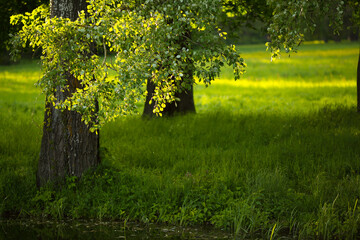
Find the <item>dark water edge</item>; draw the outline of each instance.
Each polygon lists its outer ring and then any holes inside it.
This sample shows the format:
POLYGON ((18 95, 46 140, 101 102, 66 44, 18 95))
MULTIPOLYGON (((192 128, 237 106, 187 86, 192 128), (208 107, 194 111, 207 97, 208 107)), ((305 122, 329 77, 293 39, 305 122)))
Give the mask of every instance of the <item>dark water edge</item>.
POLYGON ((233 237, 228 233, 223 231, 217 230, 212 227, 183 227, 153 224, 144 224, 117 222, 81 221, 51 221, 27 219, 17 220, 0 220, 0 239, 21 239, 25 240, 42 239, 74 239, 85 240, 92 239, 96 240, 101 239, 172 239, 232 239, 233 237))

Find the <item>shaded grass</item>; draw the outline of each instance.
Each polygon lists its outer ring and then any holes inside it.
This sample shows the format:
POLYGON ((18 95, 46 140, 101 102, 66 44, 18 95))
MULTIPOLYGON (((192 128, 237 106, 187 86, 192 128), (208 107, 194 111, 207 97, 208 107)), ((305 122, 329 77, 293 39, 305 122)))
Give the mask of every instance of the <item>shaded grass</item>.
POLYGON ((231 73, 226 69, 222 78, 206 89, 200 85, 196 86, 195 100, 198 114, 165 118, 145 120, 137 116, 122 118, 105 126, 101 133, 101 151, 103 162, 97 170, 88 172, 80 181, 70 177, 63 189, 55 189, 49 186, 37 191, 35 187, 35 174, 40 146, 44 99, 33 85, 38 72, 33 61, 10 67, 0 67, 0 190, 0 211, 2 216, 15 213, 24 216, 50 217, 55 219, 70 218, 83 218, 132 220, 146 222, 163 222, 182 225, 195 224, 212 224, 219 228, 231 230, 237 237, 277 238, 281 236, 300 238, 355 238, 360 232, 360 209, 356 201, 360 196, 360 115, 356 113, 355 69, 357 49, 355 45, 347 44, 304 46, 298 56, 272 63, 264 61, 262 55, 268 55, 257 50, 264 46, 249 46, 248 54, 249 70, 244 79, 237 82, 227 80, 231 73), (329 67, 337 54, 343 58, 336 65, 329 67), (312 56, 317 47, 324 49, 312 56))

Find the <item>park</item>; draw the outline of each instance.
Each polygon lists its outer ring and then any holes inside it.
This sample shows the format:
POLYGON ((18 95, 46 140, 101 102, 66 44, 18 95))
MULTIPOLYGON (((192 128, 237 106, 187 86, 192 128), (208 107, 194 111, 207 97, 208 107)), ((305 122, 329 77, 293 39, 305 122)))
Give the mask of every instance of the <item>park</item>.
MULTIPOLYGON (((61 48, 56 54, 52 52, 58 42, 54 41, 42 47, 48 52, 42 57, 23 58, 16 63, 0 66, 0 225, 10 233, 24 227, 21 222, 35 226, 51 222, 55 230, 51 233, 40 227, 34 227, 33 233, 51 238, 73 239, 79 237, 67 235, 70 230, 58 230, 65 224, 76 225, 83 232, 91 226, 99 239, 104 239, 101 226, 107 231, 108 239, 116 238, 143 239, 155 225, 161 234, 152 237, 186 239, 193 238, 276 239, 358 239, 360 234, 360 116, 358 112, 357 85, 359 41, 302 41, 299 46, 296 38, 289 37, 285 48, 277 48, 277 42, 252 44, 239 44, 230 48, 224 36, 230 35, 221 29, 215 40, 211 38, 213 31, 208 32, 201 27, 213 18, 208 16, 191 23, 192 31, 174 23, 174 19, 163 21, 160 12, 147 19, 132 12, 121 15, 137 34, 125 33, 126 37, 119 39, 126 23, 114 21, 111 5, 103 8, 95 3, 88 10, 93 18, 88 24, 89 15, 80 17, 80 29, 75 21, 54 20, 52 24, 69 31, 47 32, 47 25, 30 25, 40 21, 45 8, 34 15, 27 15, 31 29, 22 36, 37 44, 43 44, 41 38, 76 35, 74 45, 83 47, 69 52, 70 47, 61 48), (50 156, 62 155, 64 139, 79 135, 87 129, 88 135, 78 138, 79 148, 74 141, 64 147, 74 157, 61 164, 61 157, 51 166, 50 156), (97 41, 96 36, 104 34, 104 29, 108 35, 99 41, 101 54, 92 54, 93 44, 81 45, 83 39, 97 41), (182 106, 183 93, 190 93, 194 107, 184 112, 175 112, 182 106), (108 18, 101 18, 105 29, 81 28, 86 24, 95 26, 101 11, 110 11, 108 18), (90 155, 78 156, 82 146, 94 140, 95 150, 90 145, 90 155), (156 27, 161 24, 178 30, 173 35, 165 36, 163 30, 156 27), (51 136, 53 130, 62 124, 73 127, 57 128, 67 132, 65 136, 51 136), (71 72, 65 67, 58 68, 62 56, 75 71, 71 72), (202 45, 194 47, 187 39, 197 35, 202 45), (42 28, 48 34, 35 39, 33 30, 42 28), (150 78, 154 84, 152 102, 148 101, 149 86, 150 78), (137 54, 121 51, 129 43, 137 54), (138 236, 127 233, 134 227, 143 231, 138 236), (85 161, 93 156, 92 162, 77 166, 77 161, 85 161), (207 41, 214 41, 215 49, 208 50, 207 41), (145 24, 149 27, 143 32, 136 24, 145 24), (66 118, 55 124, 65 111, 66 118), (65 75, 65 80, 55 80, 61 75, 65 75), (144 114, 149 106, 151 114, 144 114)), ((212 12, 200 6, 193 11, 212 12)), ((92 238, 91 231, 87 231, 84 238, 92 238)), ((6 231, 0 232, 0 236, 7 238, 6 231)), ((180 17, 192 16, 184 11, 180 17)))

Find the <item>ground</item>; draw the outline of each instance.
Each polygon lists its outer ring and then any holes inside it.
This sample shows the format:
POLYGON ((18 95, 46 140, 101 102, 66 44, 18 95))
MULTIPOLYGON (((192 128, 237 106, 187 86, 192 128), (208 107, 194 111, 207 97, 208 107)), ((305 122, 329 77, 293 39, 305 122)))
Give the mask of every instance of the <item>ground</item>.
POLYGON ((207 88, 200 84, 195 86, 195 99, 197 114, 177 117, 145 120, 139 115, 122 118, 105 126, 101 131, 101 151, 103 163, 97 170, 87 173, 78 183, 76 178, 68 178, 66 187, 55 189, 49 186, 37 191, 35 184, 35 173, 40 147, 44 102, 44 98, 34 84, 40 75, 40 67, 36 60, 28 60, 16 65, 0 67, 0 190, 0 211, 2 218, 15 215, 27 218, 78 219, 118 220, 165 223, 179 225, 209 224, 220 229, 225 229, 238 236, 250 237, 255 236, 275 237, 283 236, 301 238, 353 238, 360 233, 360 209, 358 205, 360 194, 360 116, 356 111, 356 70, 358 54, 358 43, 309 44, 302 46, 298 53, 270 62, 270 56, 263 45, 240 46, 239 50, 248 64, 247 73, 237 82, 233 82, 230 68, 225 68, 220 78, 207 88))

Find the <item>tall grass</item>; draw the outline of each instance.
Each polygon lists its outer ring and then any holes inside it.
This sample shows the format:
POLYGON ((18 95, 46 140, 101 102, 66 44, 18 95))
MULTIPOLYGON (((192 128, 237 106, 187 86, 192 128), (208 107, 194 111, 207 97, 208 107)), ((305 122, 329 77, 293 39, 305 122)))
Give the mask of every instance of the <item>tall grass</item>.
POLYGON ((34 62, 26 62, 19 65, 0 68, 0 106, 2 110, 0 120, 0 209, 3 217, 15 213, 21 216, 38 216, 57 218, 84 218, 132 220, 147 222, 163 222, 182 225, 197 224, 212 224, 218 228, 230 230, 237 236, 248 238, 313 238, 328 239, 337 238, 354 239, 360 232, 360 209, 358 203, 360 195, 360 115, 356 113, 355 73, 358 50, 355 44, 306 45, 296 54, 270 63, 268 53, 262 51, 263 46, 245 46, 240 49, 248 63, 248 73, 238 82, 230 81, 231 71, 225 67, 223 75, 207 89, 200 84, 195 87, 195 100, 198 114, 145 120, 137 116, 122 118, 103 127, 101 134, 101 151, 103 163, 97 170, 88 173, 80 180, 69 178, 66 186, 61 189, 54 189, 50 186, 37 191, 35 187, 35 173, 41 138, 43 110, 43 98, 33 84, 39 74, 39 69, 34 62))

